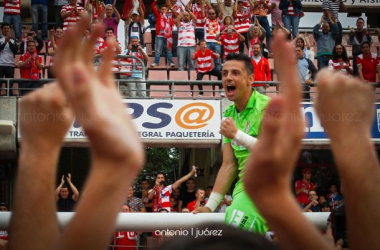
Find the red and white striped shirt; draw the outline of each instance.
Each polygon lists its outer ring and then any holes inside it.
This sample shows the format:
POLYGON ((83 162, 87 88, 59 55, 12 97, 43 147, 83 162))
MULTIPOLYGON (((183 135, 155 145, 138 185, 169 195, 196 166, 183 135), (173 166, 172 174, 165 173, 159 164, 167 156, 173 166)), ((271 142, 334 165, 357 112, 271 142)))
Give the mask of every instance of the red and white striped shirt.
POLYGON ((248 8, 244 7, 243 8, 242 12, 237 12, 234 18, 234 26, 237 32, 238 31, 240 33, 247 33, 250 26, 250 18, 251 16, 250 11, 248 8))
POLYGON ((20 15, 21 11, 21 0, 4 0, 4 15, 20 15))
MULTIPOLYGON (((119 72, 119 63, 117 58, 116 49, 115 47, 115 57, 112 61, 112 72, 119 72)), ((101 51, 107 48, 108 47, 107 42, 105 39, 103 43, 100 47, 99 50, 101 51)), ((120 42, 117 41, 117 42, 120 47, 120 42)))
MULTIPOLYGON (((205 17, 202 18, 201 15, 201 9, 200 4, 198 7, 198 4, 193 4, 191 8, 191 12, 195 15, 197 19, 196 28, 199 29, 203 29, 205 22, 205 17)), ((205 16, 208 11, 208 7, 206 6, 205 5, 204 10, 205 16)))
POLYGON ((173 190, 172 189, 172 185, 170 185, 165 187, 161 190, 157 190, 156 194, 153 199, 152 202, 152 211, 155 212, 159 212, 160 209, 165 209, 169 212, 171 211, 170 206, 171 208, 170 200, 171 194, 173 190))
POLYGON ((213 68, 212 62, 212 58, 215 59, 217 58, 216 54, 212 51, 211 50, 206 48, 205 51, 204 55, 201 50, 197 50, 194 54, 194 60, 196 60, 197 64, 196 72, 205 73, 210 72, 213 68))
POLYGON ((205 38, 206 42, 216 42, 215 38, 217 34, 221 33, 220 32, 220 27, 218 22, 217 19, 212 20, 208 18, 207 17, 204 28, 205 38))
POLYGON ((294 13, 294 8, 292 4, 293 3, 290 3, 288 8, 288 12, 286 14, 288 15, 297 16, 299 15, 294 13))
POLYGON ((100 54, 100 48, 104 42, 104 39, 100 37, 98 37, 94 46, 94 53, 96 54, 100 54))
POLYGON ((340 72, 345 74, 348 75, 349 73, 344 67, 348 65, 351 69, 351 65, 348 61, 348 63, 341 61, 335 61, 332 59, 330 59, 328 64, 328 68, 329 70, 333 70, 340 71, 340 72))
POLYGON ((178 46, 185 47, 197 46, 196 45, 195 36, 195 32, 194 25, 192 21, 188 22, 180 22, 180 25, 178 29, 178 46))
POLYGON ((239 37, 236 33, 232 33, 232 35, 230 38, 227 33, 221 36, 221 40, 224 50, 223 58, 225 58, 228 54, 233 53, 239 53, 239 45, 240 41, 239 37))
MULTIPOLYGON (((63 30, 67 30, 70 27, 75 25, 80 18, 78 14, 75 12, 74 11, 71 15, 64 19, 64 21, 63 30)), ((76 7, 69 4, 64 6, 63 6, 61 10, 61 14, 64 13, 70 12, 76 7)), ((78 11, 79 12, 83 12, 85 11, 84 8, 77 4, 76 6, 78 11)))

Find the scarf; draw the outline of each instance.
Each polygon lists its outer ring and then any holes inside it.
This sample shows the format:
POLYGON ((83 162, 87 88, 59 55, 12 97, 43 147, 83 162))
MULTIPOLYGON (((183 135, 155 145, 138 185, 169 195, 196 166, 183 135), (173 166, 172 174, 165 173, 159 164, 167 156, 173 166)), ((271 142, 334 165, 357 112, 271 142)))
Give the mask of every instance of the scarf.
MULTIPOLYGON (((37 66, 34 57, 29 63, 24 66, 26 68, 30 68, 30 79, 34 80, 38 80, 39 78, 39 70, 37 66)), ((24 54, 24 61, 28 60, 31 57, 36 56, 38 57, 37 53, 30 54, 28 51, 24 54)), ((38 58, 37 59, 38 61, 38 58)))

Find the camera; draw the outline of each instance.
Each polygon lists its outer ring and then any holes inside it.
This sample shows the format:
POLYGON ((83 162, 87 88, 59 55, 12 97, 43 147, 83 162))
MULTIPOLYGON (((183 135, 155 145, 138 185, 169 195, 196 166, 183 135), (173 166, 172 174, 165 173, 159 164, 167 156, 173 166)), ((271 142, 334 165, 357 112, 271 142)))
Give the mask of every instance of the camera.
POLYGON ((227 29, 227 32, 230 33, 232 32, 232 29, 228 28, 230 29, 227 29))
POLYGON ((138 51, 138 45, 132 45, 132 47, 131 51, 136 52, 138 51))

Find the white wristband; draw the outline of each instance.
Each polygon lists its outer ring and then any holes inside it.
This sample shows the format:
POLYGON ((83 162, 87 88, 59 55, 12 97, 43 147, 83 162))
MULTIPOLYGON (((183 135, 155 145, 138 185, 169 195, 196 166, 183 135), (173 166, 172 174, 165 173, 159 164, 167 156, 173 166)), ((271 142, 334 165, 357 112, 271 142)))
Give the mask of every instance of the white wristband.
POLYGON ((234 139, 238 144, 243 146, 248 149, 250 149, 257 141, 257 139, 256 138, 249 135, 245 133, 238 129, 237 133, 236 134, 234 139))
POLYGON ((206 207, 210 208, 210 209, 213 213, 215 210, 219 205, 223 198, 223 195, 219 193, 215 192, 212 192, 205 206, 206 207))

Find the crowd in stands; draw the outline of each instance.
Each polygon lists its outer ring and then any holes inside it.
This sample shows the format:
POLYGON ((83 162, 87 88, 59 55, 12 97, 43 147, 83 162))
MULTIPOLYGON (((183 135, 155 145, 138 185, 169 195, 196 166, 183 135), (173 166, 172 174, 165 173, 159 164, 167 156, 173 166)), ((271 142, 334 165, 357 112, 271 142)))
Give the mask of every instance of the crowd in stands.
MULTIPOLYGON (((300 34, 298 29, 300 18, 308 14, 303 12, 301 1, 297 0, 224 0, 218 0, 216 4, 211 4, 209 0, 191 0, 187 1, 169 0, 163 5, 158 5, 156 0, 151 3, 151 13, 147 12, 145 5, 141 0, 126 0, 121 15, 116 7, 116 0, 108 1, 90 0, 86 1, 68 0, 55 0, 55 30, 48 31, 47 16, 48 0, 32 0, 32 31, 21 27, 21 0, 4 0, 4 20, 0 42, 0 77, 9 78, 22 78, 28 80, 18 83, 20 88, 40 87, 43 83, 37 83, 40 78, 55 78, 50 69, 53 63, 55 51, 59 48, 59 40, 66 32, 71 27, 87 12, 91 19, 90 33, 93 25, 104 23, 106 30, 104 37, 99 39, 94 49, 94 55, 100 55, 107 46, 107 41, 118 39, 119 44, 125 44, 125 51, 121 51, 121 45, 115 51, 115 55, 128 55, 134 58, 114 60, 113 70, 119 79, 142 79, 140 59, 150 69, 165 69, 183 71, 188 70, 197 72, 195 80, 202 80, 205 75, 211 75, 221 80, 221 66, 227 54, 239 52, 248 54, 252 59, 255 71, 255 81, 251 85, 264 94, 268 86, 265 82, 275 80, 276 67, 272 60, 271 41, 277 33, 285 33, 289 39, 293 41, 295 48, 301 48, 297 64, 300 81, 304 83, 305 99, 310 100, 309 84, 313 82, 316 71, 325 67, 358 77, 365 82, 376 83, 380 81, 380 69, 378 52, 380 32, 378 28, 370 30, 369 24, 366 28, 363 17, 357 19, 356 28, 349 27, 348 35, 344 35, 337 13, 347 10, 342 0, 324 0, 322 4, 323 13, 320 22, 314 26, 312 33, 300 34), (125 37, 118 36, 118 26, 121 18, 125 21, 125 37), (151 36, 144 34, 149 27, 151 36), (272 28, 269 24, 268 17, 270 13, 272 28), (38 27, 39 21, 42 28, 40 33, 38 27), (145 18, 149 20, 149 25, 145 22, 145 18)), ((124 95, 134 98, 146 96, 146 83, 130 81, 122 87, 124 95)), ((198 85, 199 97, 203 95, 202 85, 198 85)), ((20 96, 30 91, 20 90, 20 96)), ((224 97, 224 92, 220 89, 220 96, 224 97)))

